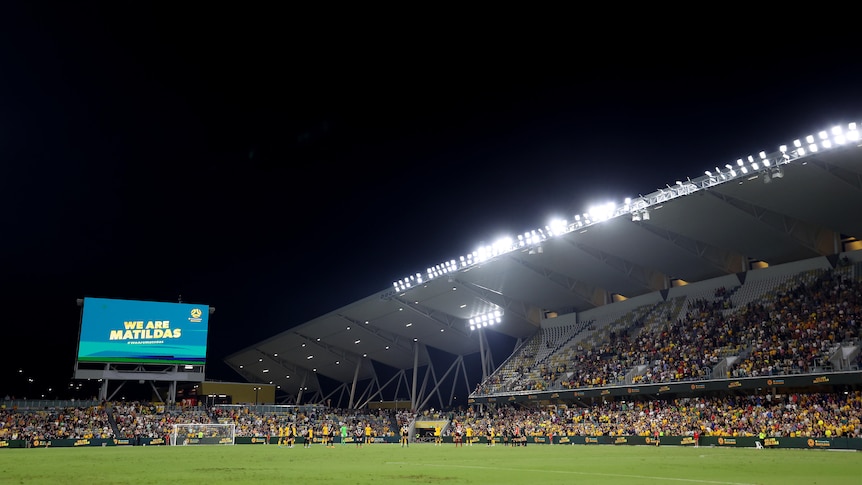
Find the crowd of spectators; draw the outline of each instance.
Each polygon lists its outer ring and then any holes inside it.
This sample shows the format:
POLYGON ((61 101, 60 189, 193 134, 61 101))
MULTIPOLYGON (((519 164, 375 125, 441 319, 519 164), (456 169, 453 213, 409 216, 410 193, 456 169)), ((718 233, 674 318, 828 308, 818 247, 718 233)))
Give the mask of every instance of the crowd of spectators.
MULTIPOLYGON (((730 290, 717 291, 713 298, 694 298, 676 316, 645 324, 641 321, 627 328, 609 332, 603 340, 593 345, 575 339, 540 362, 523 356, 535 355, 528 345, 511 367, 504 366, 477 387, 477 395, 484 395, 525 391, 561 390, 578 388, 661 383, 696 380, 796 374, 832 370, 831 358, 841 345, 858 345, 862 337, 862 329, 858 317, 862 311, 862 283, 851 275, 850 267, 844 266, 836 270, 800 276, 792 285, 764 295, 758 300, 734 309, 730 290)), ((858 355, 852 363, 858 367, 862 360, 858 355)))
POLYGON ((742 436, 758 436, 761 431, 771 437, 839 437, 862 438, 862 392, 824 393, 683 398, 671 400, 613 401, 586 407, 543 407, 523 408, 507 405, 483 412, 477 412, 472 409, 457 413, 453 420, 483 436, 490 427, 498 435, 512 432, 517 428, 520 434, 529 436, 652 436, 656 432, 671 436, 691 436, 696 432, 701 436, 737 437, 742 436))
POLYGON ((167 442, 176 424, 234 423, 237 437, 277 437, 281 429, 288 427, 295 428, 299 436, 305 436, 310 427, 319 436, 323 426, 339 428, 342 423, 351 428, 369 426, 372 436, 396 436, 401 425, 411 423, 416 414, 402 409, 397 413, 386 410, 349 410, 318 408, 310 411, 258 412, 251 406, 195 406, 166 408, 162 405, 139 402, 105 402, 98 405, 79 407, 50 407, 43 409, 18 409, 0 406, 0 441, 8 440, 43 441, 58 439, 127 439, 133 442, 139 438, 163 438, 167 442))
POLYGON ((280 428, 292 425, 302 437, 308 428, 314 429, 317 437, 325 424, 330 428, 344 424, 350 428, 372 426, 374 436, 397 436, 398 427, 423 419, 446 420, 448 433, 457 424, 472 430, 475 436, 485 436, 489 427, 498 435, 518 429, 521 436, 649 436, 658 431, 665 435, 688 436, 696 432, 701 436, 756 436, 762 432, 771 437, 839 437, 862 438, 862 391, 821 393, 763 394, 746 396, 692 397, 665 400, 609 401, 583 407, 569 406, 521 407, 509 405, 416 413, 405 411, 354 411, 331 409, 307 413, 259 414, 249 407, 219 408, 198 407, 184 410, 165 410, 147 403, 122 403, 76 408, 33 410, 0 409, 0 440, 32 440, 151 437, 167 439, 175 423, 235 423, 237 436, 277 437, 280 428), (109 421, 108 408, 112 410, 120 434, 115 434, 109 421))
MULTIPOLYGON (((358 426, 370 426, 373 436, 396 436, 398 428, 393 428, 392 414, 387 410, 345 410, 320 407, 306 411, 287 408, 283 411, 269 412, 260 412, 249 406, 213 406, 209 407, 197 406, 157 412, 155 406, 139 403, 131 403, 114 407, 120 438, 153 437, 165 437, 170 435, 175 424, 207 424, 211 423, 234 424, 236 437, 275 437, 279 435, 279 431, 288 427, 294 428, 299 436, 306 436, 309 429, 314 430, 314 435, 320 436, 324 425, 329 429, 338 428, 343 424, 352 429, 358 426)), ((404 420, 410 413, 400 412, 397 417, 404 420)))
POLYGON ((67 407, 63 408, 20 411, 14 409, 0 408, 0 440, 24 440, 29 442, 36 440, 71 439, 113 438, 114 434, 109 422, 105 408, 100 405, 90 407, 67 407))

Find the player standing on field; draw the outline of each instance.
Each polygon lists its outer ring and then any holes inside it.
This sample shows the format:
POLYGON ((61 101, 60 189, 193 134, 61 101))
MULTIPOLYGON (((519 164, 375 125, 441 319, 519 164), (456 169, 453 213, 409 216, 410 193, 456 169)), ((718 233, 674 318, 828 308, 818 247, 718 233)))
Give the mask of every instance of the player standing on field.
POLYGON ((373 441, 372 432, 373 434, 371 423, 370 421, 366 423, 364 431, 365 435, 365 442, 370 445, 373 441))
POLYGON ((329 447, 331 448, 335 448, 334 444, 335 440, 338 435, 338 430, 335 425, 334 423, 331 427, 330 432, 331 435, 329 439, 329 447))
POLYGON ((409 429, 406 423, 402 425, 400 432, 401 438, 400 437, 400 442, 402 447, 409 446, 409 429))
POLYGON ((325 421, 322 426, 321 438, 321 442, 324 447, 328 447, 328 445, 327 441, 329 438, 329 426, 328 422, 325 421))
POLYGON ((360 423, 357 423, 354 431, 354 435, 356 444, 356 447, 361 447, 363 442, 363 430, 362 426, 360 421, 360 423))

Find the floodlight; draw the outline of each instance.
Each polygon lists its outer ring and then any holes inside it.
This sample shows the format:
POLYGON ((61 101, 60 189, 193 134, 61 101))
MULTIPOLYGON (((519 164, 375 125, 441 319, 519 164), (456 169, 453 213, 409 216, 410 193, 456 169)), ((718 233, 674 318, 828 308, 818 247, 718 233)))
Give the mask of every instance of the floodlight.
POLYGON ((566 228, 567 224, 567 221, 563 219, 555 219, 550 222, 548 228, 549 232, 553 235, 559 235, 565 233, 566 228))
POLYGON ((603 221, 611 218, 615 211, 615 205, 612 201, 604 204, 594 206, 589 208, 588 212, 587 217, 595 221, 603 221))
POLYGON ((499 310, 492 311, 494 312, 487 313, 470 318, 469 323, 471 331, 478 329, 484 328, 501 322, 502 312, 499 310))

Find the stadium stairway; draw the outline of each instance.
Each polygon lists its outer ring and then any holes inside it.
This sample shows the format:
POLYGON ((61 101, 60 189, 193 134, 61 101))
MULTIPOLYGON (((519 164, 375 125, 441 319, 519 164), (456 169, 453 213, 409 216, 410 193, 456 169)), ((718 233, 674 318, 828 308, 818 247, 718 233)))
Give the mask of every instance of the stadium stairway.
POLYGON ((110 402, 106 402, 105 407, 105 411, 107 415, 107 419, 110 425, 114 435, 116 439, 122 438, 113 412, 113 408, 110 402))

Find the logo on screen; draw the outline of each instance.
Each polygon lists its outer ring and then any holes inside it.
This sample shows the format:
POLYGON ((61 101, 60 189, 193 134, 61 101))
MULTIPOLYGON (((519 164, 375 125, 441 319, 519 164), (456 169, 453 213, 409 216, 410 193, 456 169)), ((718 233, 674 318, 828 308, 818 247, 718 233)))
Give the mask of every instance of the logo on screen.
POLYGON ((193 308, 190 312, 190 314, 189 321, 193 323, 199 323, 202 321, 201 318, 202 313, 201 309, 197 308, 193 308))

